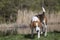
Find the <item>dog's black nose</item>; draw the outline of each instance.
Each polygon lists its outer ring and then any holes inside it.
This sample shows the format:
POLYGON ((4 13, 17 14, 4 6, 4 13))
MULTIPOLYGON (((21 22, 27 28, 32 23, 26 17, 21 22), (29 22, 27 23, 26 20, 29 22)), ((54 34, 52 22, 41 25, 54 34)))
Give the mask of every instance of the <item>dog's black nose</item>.
POLYGON ((39 30, 36 31, 39 32, 39 30))

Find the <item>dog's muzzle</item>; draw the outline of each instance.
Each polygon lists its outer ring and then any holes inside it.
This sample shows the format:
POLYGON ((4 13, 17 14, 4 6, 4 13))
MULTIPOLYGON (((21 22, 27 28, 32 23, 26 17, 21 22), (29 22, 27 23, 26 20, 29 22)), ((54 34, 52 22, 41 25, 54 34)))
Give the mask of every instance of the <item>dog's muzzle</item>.
POLYGON ((36 27, 36 32, 39 32, 40 30, 40 28, 38 27, 36 27))

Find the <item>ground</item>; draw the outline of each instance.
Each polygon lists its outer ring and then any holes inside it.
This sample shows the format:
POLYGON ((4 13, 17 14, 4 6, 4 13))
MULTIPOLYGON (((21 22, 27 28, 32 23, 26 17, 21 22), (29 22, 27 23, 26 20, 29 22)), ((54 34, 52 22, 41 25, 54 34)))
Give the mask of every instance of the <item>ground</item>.
MULTIPOLYGON (((31 35, 29 34, 18 34, 16 35, 3 36, 0 36, 0 40, 31 40, 31 35)), ((35 33, 34 36, 33 40, 60 40, 60 33, 58 32, 49 32, 47 36, 48 37, 44 37, 42 34, 40 39, 37 39, 37 35, 35 33)))

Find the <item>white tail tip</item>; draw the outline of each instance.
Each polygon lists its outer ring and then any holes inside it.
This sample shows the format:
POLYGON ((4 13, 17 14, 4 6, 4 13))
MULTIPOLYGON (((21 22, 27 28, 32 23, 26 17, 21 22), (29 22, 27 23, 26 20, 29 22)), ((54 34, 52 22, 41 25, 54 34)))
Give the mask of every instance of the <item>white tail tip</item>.
POLYGON ((46 12, 43 6, 42 8, 43 12, 46 12))

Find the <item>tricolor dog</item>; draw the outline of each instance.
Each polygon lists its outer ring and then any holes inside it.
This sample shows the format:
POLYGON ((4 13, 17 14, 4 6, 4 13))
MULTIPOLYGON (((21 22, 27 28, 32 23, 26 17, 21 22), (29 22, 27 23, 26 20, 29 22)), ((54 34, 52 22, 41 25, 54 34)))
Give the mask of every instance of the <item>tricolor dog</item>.
POLYGON ((44 31, 44 36, 47 36, 47 17, 45 15, 45 10, 42 6, 43 12, 44 13, 36 15, 32 17, 31 22, 31 28, 32 38, 33 36, 33 29, 35 28, 36 31, 38 35, 38 38, 40 38, 40 33, 41 35, 44 31))

